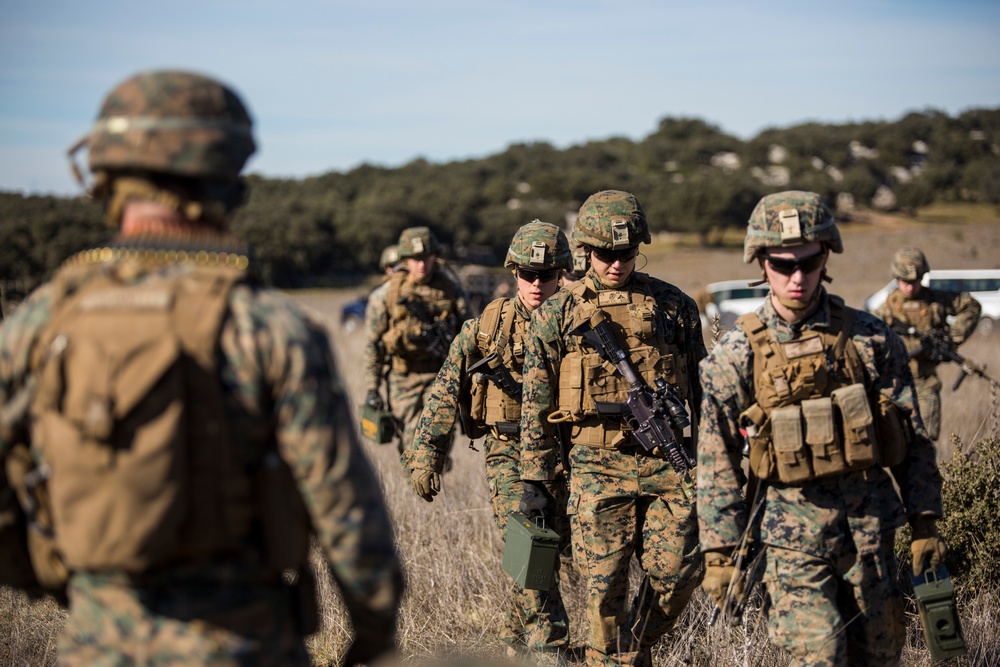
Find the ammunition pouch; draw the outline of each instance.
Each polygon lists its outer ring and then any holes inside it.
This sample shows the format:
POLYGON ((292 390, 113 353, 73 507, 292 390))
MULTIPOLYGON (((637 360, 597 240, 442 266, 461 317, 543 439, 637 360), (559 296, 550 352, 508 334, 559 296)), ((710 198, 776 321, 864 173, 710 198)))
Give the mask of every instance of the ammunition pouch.
MULTIPOLYGON (((598 353, 573 351, 565 355, 561 361, 559 370, 558 411, 572 422, 580 422, 590 417, 600 416, 598 403, 611 403, 624 404, 628 397, 629 384, 611 363, 604 361, 598 353)), ((674 387, 682 401, 687 398, 689 384, 687 359, 675 344, 636 347, 629 350, 631 359, 637 371, 648 385, 655 386, 655 378, 661 377, 674 387)))
MULTIPOLYGON (((769 417, 759 426, 757 434, 750 436, 750 465, 757 477, 763 480, 793 485, 870 468, 879 465, 888 467, 900 464, 906 455, 907 434, 897 408, 888 398, 880 397, 877 412, 873 413, 863 385, 859 383, 836 389, 827 397, 805 400, 800 403, 772 409, 769 417)), ((759 417, 764 414, 760 410, 752 412, 759 417)), ((748 410, 744 415, 749 417, 752 411, 748 410)))

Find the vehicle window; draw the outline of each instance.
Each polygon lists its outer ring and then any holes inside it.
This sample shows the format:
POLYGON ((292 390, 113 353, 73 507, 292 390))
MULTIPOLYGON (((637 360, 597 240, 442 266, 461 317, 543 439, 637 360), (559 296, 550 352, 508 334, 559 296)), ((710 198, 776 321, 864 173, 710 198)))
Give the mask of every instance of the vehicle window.
POLYGON ((930 288, 953 292, 969 292, 996 291, 1000 290, 1000 278, 938 279, 930 279, 930 288))

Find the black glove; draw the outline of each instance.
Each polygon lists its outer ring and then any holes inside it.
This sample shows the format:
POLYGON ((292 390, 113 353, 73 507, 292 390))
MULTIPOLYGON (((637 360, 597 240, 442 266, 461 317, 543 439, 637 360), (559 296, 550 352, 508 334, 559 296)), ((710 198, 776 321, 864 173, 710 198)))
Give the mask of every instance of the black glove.
POLYGON ((550 496, 542 481, 522 480, 523 491, 519 504, 519 512, 523 514, 527 517, 531 517, 540 515, 544 517, 550 502, 550 496))
POLYGON ((367 392, 365 400, 366 405, 376 410, 383 410, 385 406, 382 396, 379 394, 378 390, 372 389, 367 392))

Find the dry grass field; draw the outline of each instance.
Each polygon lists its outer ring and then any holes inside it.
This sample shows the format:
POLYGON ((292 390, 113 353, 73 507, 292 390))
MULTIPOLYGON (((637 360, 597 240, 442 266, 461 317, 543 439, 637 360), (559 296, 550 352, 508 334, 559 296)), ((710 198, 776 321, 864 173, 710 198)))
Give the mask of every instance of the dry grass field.
MULTIPOLYGON (((409 590, 400 617, 401 660, 410 664, 462 657, 488 663, 503 663, 504 648, 498 637, 510 581, 500 568, 502 543, 493 523, 480 448, 459 437, 455 447, 453 469, 444 476, 443 491, 433 503, 425 503, 412 492, 392 446, 366 446, 380 477, 394 519, 409 590)), ((864 298, 889 281, 888 262, 897 247, 911 243, 924 247, 933 268, 1000 267, 1000 220, 994 219, 961 225, 892 219, 845 225, 846 254, 831 259, 832 292, 843 295, 849 304, 860 307, 864 298)), ((654 657, 656 666, 679 665, 785 665, 788 659, 768 644, 760 613, 749 611, 742 627, 706 626, 711 606, 699 590, 674 635, 657 647, 654 657)), ((54 637, 60 627, 61 614, 50 602, 32 605, 10 591, 0 590, 0 664, 19 665, 53 664, 54 637)), ((755 268, 743 265, 739 249, 690 249, 675 239, 661 239, 645 251, 645 270, 692 293, 713 280, 756 276, 755 268)), ((958 367, 941 369, 945 385, 943 433, 954 433, 969 444, 997 429, 998 399, 983 381, 970 377, 956 393, 949 391, 958 367)), ((356 290, 295 292, 293 296, 331 331, 341 369, 356 405, 361 402, 360 369, 364 333, 359 329, 348 333, 339 327, 339 307, 363 292, 356 290)), ((962 619, 971 654, 954 664, 983 666, 1000 664, 1000 642, 995 633, 1000 624, 1000 588, 963 600, 962 619)), ((323 630, 311 639, 311 649, 318 664, 335 663, 348 641, 348 624, 328 580, 323 580, 323 630)), ((570 614, 573 645, 579 647, 586 633, 583 587, 566 573, 562 582, 570 614)), ((1000 373, 1000 333, 989 337, 976 335, 961 349, 962 353, 1000 373)), ((911 614, 904 666, 931 665, 916 615, 911 614)))

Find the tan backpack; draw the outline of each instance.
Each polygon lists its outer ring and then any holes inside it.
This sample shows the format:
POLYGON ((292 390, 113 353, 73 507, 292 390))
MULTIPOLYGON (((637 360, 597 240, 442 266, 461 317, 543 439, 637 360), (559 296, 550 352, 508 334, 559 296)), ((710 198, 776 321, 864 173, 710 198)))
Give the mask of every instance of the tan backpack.
POLYGON ((235 549, 248 537, 255 512, 253 479, 234 451, 215 360, 220 331, 232 286, 245 278, 245 271, 229 266, 159 267, 150 273, 138 262, 125 261, 115 264, 78 264, 65 267, 56 275, 52 316, 32 357, 37 386, 32 407, 32 444, 41 453, 56 549, 69 570, 144 572, 169 563, 193 560, 235 549))

